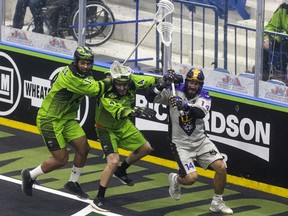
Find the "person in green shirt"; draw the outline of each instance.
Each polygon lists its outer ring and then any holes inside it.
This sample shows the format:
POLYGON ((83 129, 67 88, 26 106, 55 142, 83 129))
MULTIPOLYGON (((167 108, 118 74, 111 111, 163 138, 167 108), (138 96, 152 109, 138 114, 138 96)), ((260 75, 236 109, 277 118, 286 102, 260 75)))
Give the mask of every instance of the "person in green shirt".
MULTIPOLYGON (((263 53, 263 75, 262 79, 265 81, 271 78, 274 78, 272 72, 272 58, 276 58, 274 54, 277 52, 282 52, 279 57, 282 61, 278 67, 281 72, 283 77, 287 76, 287 72, 286 70, 287 64, 288 40, 285 38, 281 38, 270 33, 270 34, 266 33, 264 36, 263 47, 264 48, 263 53), (272 51, 272 55, 269 59, 269 49, 271 53, 272 51)), ((268 23, 264 28, 264 30, 286 34, 288 33, 288 3, 282 3, 276 10, 268 23)))
POLYGON ((137 90, 144 90, 154 85, 157 79, 156 77, 132 74, 134 72, 128 67, 124 66, 126 71, 117 77, 112 75, 112 86, 105 92, 97 103, 95 112, 96 132, 107 160, 107 164, 102 173, 99 185, 98 193, 91 205, 94 208, 101 211, 108 211, 107 206, 105 203, 105 193, 112 176, 119 179, 124 184, 130 186, 134 185, 133 181, 127 176, 126 169, 139 160, 150 153, 152 149, 150 144, 141 133, 134 125, 130 119, 132 117, 138 117, 143 116, 147 118, 155 117, 156 111, 147 107, 133 107, 135 100, 137 90), (118 166, 120 159, 118 148, 122 148, 131 152, 127 158, 122 162, 121 166, 118 166))
POLYGON ((39 110, 38 110, 36 122, 39 130, 48 149, 53 156, 44 161, 37 167, 31 170, 27 169, 23 169, 21 173, 22 177, 22 191, 27 196, 32 196, 32 187, 37 177, 50 172, 67 164, 69 156, 67 149, 67 143, 71 145, 75 150, 74 163, 69 181, 64 186, 67 190, 81 198, 88 198, 87 194, 83 192, 78 182, 83 167, 84 167, 90 148, 84 131, 76 119, 79 107, 82 101, 85 96, 98 97, 102 95, 111 85, 111 78, 106 78, 100 81, 95 81, 92 76, 91 72, 94 60, 94 54, 90 47, 83 46, 78 46, 74 54, 74 58, 73 62, 61 70, 57 78, 46 97, 45 97, 39 110))

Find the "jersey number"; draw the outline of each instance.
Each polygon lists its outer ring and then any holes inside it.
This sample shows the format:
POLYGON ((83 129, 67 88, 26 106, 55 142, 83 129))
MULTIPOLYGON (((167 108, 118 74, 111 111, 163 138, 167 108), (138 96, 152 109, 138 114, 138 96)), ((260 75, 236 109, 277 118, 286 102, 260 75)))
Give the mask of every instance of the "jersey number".
POLYGON ((194 169, 194 166, 192 162, 191 162, 187 164, 185 164, 186 169, 189 170, 194 169))

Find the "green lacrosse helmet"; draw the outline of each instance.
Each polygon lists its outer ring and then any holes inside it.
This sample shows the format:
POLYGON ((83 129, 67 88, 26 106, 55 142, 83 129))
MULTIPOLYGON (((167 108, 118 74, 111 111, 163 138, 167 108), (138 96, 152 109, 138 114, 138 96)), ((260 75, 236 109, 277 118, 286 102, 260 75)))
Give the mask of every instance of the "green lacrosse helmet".
POLYGON ((74 62, 77 63, 78 63, 79 60, 86 60, 91 61, 92 65, 94 61, 94 53, 90 47, 86 46, 78 46, 74 53, 74 62))
POLYGON ((120 75, 120 76, 116 78, 112 78, 113 80, 113 82, 121 84, 119 83, 123 84, 128 83, 131 81, 131 74, 126 74, 124 75, 120 75))

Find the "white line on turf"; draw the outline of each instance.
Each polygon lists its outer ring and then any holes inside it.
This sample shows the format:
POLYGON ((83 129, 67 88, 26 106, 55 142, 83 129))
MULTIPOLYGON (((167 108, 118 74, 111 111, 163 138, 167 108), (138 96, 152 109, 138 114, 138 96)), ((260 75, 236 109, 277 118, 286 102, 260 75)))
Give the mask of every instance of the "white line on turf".
MULTIPOLYGON (((90 206, 90 203, 93 201, 90 199, 81 199, 74 195, 60 191, 53 189, 34 184, 33 188, 39 190, 57 195, 75 200, 87 203, 89 205, 80 211, 72 215, 73 216, 81 216, 86 215, 92 212, 96 212, 99 214, 100 212, 95 210, 94 208, 90 206)), ((22 183, 22 181, 15 179, 6 176, 0 175, 0 179, 6 181, 14 183, 21 185, 22 183)), ((121 215, 110 212, 101 212, 102 215, 109 216, 121 216, 121 215)))

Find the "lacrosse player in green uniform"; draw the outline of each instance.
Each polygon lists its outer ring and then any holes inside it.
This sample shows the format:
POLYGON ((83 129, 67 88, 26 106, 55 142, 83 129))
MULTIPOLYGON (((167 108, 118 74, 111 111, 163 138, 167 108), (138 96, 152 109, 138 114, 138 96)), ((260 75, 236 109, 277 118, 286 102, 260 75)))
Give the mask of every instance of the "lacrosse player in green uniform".
POLYGON ((102 211, 108 211, 104 202, 105 193, 112 176, 119 179, 124 184, 130 186, 134 185, 133 181, 127 176, 126 169, 137 161, 150 153, 152 149, 149 143, 138 129, 134 125, 130 119, 132 117, 138 117, 143 116, 149 118, 153 117, 156 113, 154 110, 147 107, 131 107, 135 103, 136 91, 138 90, 146 89, 155 84, 156 78, 151 76, 147 76, 132 74, 133 72, 130 67, 120 66, 120 69, 115 73, 111 70, 110 70, 112 78, 112 86, 101 98, 96 104, 95 121, 96 132, 107 160, 107 164, 101 176, 98 194, 91 205, 96 209, 102 211), (130 155, 122 162, 121 166, 118 167, 120 159, 118 151, 118 148, 120 148, 131 151, 130 155))
POLYGON ((82 46, 78 46, 74 54, 74 61, 59 72, 58 76, 50 91, 43 101, 37 115, 37 126, 41 134, 48 149, 51 153, 52 157, 44 161, 37 167, 32 170, 23 169, 21 173, 22 177, 22 191, 27 196, 32 196, 32 187, 37 177, 50 172, 67 164, 69 156, 67 149, 67 143, 71 145, 75 150, 74 163, 69 181, 64 186, 67 190, 81 198, 88 198, 87 194, 83 192, 78 182, 79 177, 87 159, 87 156, 90 149, 85 133, 76 119, 78 110, 84 96, 98 97, 106 91, 111 85, 111 78, 106 78, 101 81, 95 81, 90 73, 93 66, 94 58, 94 54, 90 47, 82 46))

